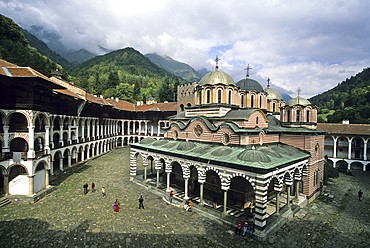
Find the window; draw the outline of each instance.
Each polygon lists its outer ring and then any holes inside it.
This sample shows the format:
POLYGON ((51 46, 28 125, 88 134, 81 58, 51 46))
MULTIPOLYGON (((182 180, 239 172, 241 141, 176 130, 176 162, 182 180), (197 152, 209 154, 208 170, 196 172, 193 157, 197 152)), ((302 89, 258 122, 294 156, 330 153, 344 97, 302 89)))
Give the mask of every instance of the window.
POLYGON ((221 100, 222 93, 222 90, 220 89, 218 89, 218 103, 221 103, 222 98, 221 100))
POLYGON ((290 115, 290 109, 288 109, 287 112, 287 122, 290 122, 291 121, 290 118, 291 120, 290 115))
POLYGON ((259 107, 262 108, 262 95, 260 95, 260 100, 259 107))
POLYGON ((296 113, 296 122, 300 122, 300 110, 297 110, 296 113))
POLYGON ((176 140, 178 137, 178 133, 175 129, 174 134, 174 139, 176 140))
POLYGON ((244 108, 244 94, 242 94, 241 97, 241 107, 244 108))
POLYGON ((251 108, 254 108, 254 95, 251 95, 251 108))
POLYGON ((231 94, 232 94, 231 90, 229 90, 228 95, 228 104, 231 104, 231 94))
POLYGON ((276 112, 276 103, 274 101, 273 106, 273 107, 272 111, 275 112, 276 112))
POLYGON ((199 104, 202 104, 202 91, 200 90, 198 91, 199 99, 199 104))
POLYGON ((258 124, 258 117, 256 117, 256 124, 258 124))
POLYGON ((306 115, 306 122, 310 122, 310 112, 311 111, 307 110, 306 115))
POLYGON ((230 142, 230 138, 228 133, 225 133, 224 136, 224 144, 228 144, 230 142))
POLYGON ((210 92, 211 94, 210 90, 207 90, 206 92, 207 104, 211 103, 211 95, 210 92))

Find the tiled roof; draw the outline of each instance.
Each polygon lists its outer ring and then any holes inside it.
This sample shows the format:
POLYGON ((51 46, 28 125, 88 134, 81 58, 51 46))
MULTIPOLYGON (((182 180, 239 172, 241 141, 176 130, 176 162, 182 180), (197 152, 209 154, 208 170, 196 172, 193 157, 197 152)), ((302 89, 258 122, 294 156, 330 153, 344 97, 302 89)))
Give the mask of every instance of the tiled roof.
POLYGON ((86 100, 94 103, 99 104, 111 106, 112 104, 110 103, 106 100, 102 98, 94 96, 94 95, 87 93, 86 96, 87 99, 86 100))
POLYGON ((317 123, 317 130, 325 131, 329 134, 344 134, 363 135, 370 135, 370 125, 368 124, 347 124, 327 123, 317 123))
POLYGON ((0 59, 0 74, 11 77, 36 77, 41 78, 53 83, 54 84, 60 86, 57 88, 61 88, 61 86, 54 81, 44 75, 29 67, 20 67, 16 65, 10 63, 4 60, 0 59))
POLYGON ((76 94, 68 89, 55 89, 52 91, 58 92, 58 93, 74 97, 76 97, 76 98, 84 100, 84 98, 83 98, 77 94, 76 94))
POLYGON ((115 107, 114 108, 122 110, 133 111, 140 112, 157 111, 161 112, 162 111, 177 111, 177 103, 175 102, 161 103, 155 103, 150 105, 144 104, 140 106, 138 106, 135 104, 131 103, 127 101, 121 100, 116 101, 115 99, 106 99, 107 103, 108 102, 115 107))

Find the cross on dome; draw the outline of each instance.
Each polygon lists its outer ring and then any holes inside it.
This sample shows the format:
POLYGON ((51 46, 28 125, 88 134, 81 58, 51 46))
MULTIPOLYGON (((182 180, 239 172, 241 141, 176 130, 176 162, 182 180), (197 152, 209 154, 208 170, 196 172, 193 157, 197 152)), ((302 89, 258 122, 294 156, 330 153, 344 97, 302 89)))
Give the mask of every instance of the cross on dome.
POLYGON ((214 60, 216 63, 216 70, 220 69, 219 68, 218 63, 220 59, 219 59, 218 55, 216 55, 216 59, 214 60))
POLYGON ((246 68, 243 70, 247 70, 247 73, 246 78, 249 78, 249 70, 252 69, 249 64, 248 64, 246 68))
POLYGON ((270 82, 271 80, 268 76, 267 83, 268 81, 267 87, 270 88, 270 82))

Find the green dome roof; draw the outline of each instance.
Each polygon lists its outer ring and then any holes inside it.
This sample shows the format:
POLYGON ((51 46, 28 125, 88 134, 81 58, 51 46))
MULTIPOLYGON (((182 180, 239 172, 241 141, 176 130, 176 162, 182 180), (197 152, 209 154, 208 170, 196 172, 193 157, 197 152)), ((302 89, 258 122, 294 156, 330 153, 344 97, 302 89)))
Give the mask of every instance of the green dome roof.
POLYGON ((301 105, 304 106, 311 105, 311 103, 306 99, 299 96, 297 97, 292 99, 288 101, 286 105, 289 106, 301 105))
POLYGON ((228 85, 235 85, 235 82, 232 77, 228 74, 227 73, 216 70, 208 73, 200 80, 199 84, 200 86, 207 85, 215 85, 219 84, 228 85))
POLYGON ((178 147, 177 146, 177 150, 185 151, 190 150, 196 147, 196 144, 192 142, 186 141, 188 142, 184 142, 180 143, 178 147))
POLYGON ((277 90, 269 88, 266 88, 264 91, 268 93, 267 98, 267 100, 283 100, 283 97, 282 96, 277 90))
POLYGON ((251 150, 246 150, 238 154, 237 157, 240 160, 248 162, 268 162, 272 161, 270 159, 264 152, 253 149, 251 150))
POLYGON ((263 88, 259 82, 255 80, 248 78, 244 79, 243 79, 237 82, 237 86, 242 90, 249 91, 253 91, 262 92, 263 90, 263 88))

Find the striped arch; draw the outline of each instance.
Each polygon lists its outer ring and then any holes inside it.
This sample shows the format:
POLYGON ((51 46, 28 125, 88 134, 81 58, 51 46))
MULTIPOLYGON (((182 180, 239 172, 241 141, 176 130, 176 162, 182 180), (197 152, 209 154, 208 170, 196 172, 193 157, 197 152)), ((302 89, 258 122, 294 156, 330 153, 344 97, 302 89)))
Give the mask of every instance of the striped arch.
POLYGON ((268 179, 266 187, 269 188, 271 182, 272 182, 275 178, 277 183, 275 184, 274 185, 274 190, 277 191, 281 191, 283 186, 283 177, 278 177, 275 175, 274 175, 268 179))
POLYGON ((303 166, 302 171, 302 176, 308 176, 308 165, 306 162, 303 166))
POLYGON ((290 171, 286 171, 284 174, 284 183, 287 185, 292 185, 293 181, 293 177, 292 176, 289 172, 290 171))
POLYGON ((256 183, 253 179, 252 181, 251 178, 243 173, 239 173, 239 172, 237 173, 233 173, 233 174, 228 176, 226 179, 228 181, 229 185, 230 185, 232 178, 236 177, 240 177, 244 178, 250 183, 252 187, 254 187, 256 183))
POLYGON ((7 174, 9 175, 12 168, 12 167, 18 165, 16 166, 20 166, 24 168, 28 176, 30 176, 29 172, 26 166, 20 163, 13 163, 15 164, 11 164, 7 169, 7 174))
POLYGON ((301 180, 302 179, 302 175, 301 170, 298 166, 298 168, 295 168, 294 173, 294 177, 292 177, 296 180, 301 180))

